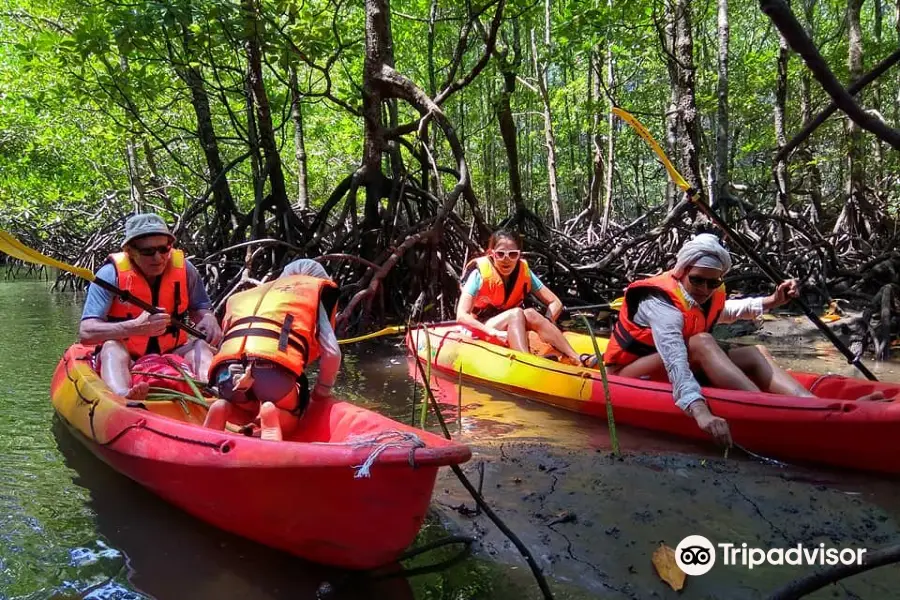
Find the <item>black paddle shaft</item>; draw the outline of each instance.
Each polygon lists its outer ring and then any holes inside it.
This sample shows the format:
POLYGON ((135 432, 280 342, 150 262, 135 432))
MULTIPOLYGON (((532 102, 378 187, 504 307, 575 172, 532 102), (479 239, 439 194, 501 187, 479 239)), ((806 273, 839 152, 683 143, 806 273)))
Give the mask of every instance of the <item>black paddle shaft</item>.
MULTIPOLYGON (((699 196, 696 189, 691 189, 686 191, 691 199, 705 215, 709 217, 746 255, 750 257, 765 274, 777 285, 788 278, 773 267, 764 263, 761 257, 708 206, 699 196)), ((811 308, 800 298, 793 299, 801 308, 804 313, 836 348, 848 359, 848 363, 852 364, 870 380, 878 381, 874 374, 851 352, 826 324, 822 322, 811 308)))
MULTIPOLYGON (((98 277, 94 277, 93 283, 115 294, 125 301, 129 302, 151 314, 158 314, 164 312, 158 308, 136 297, 131 293, 116 286, 98 277)), ((206 334, 191 326, 173 317, 171 321, 172 325, 200 339, 206 339, 206 334)))

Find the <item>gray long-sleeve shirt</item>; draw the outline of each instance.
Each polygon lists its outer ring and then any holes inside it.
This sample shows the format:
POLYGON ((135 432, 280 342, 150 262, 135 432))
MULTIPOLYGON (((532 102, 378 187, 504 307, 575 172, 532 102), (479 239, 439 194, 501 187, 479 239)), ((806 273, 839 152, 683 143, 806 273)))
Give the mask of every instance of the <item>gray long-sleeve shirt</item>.
MULTIPOLYGON (((651 329, 655 346, 664 364, 670 381, 673 387, 673 395, 677 406, 686 411, 693 401, 703 399, 699 383, 690 368, 687 349, 682 333, 684 321, 681 311, 673 305, 658 297, 648 296, 639 303, 633 320, 637 324, 651 329)), ((762 297, 727 300, 718 322, 725 324, 744 319, 753 319, 764 313, 762 297)), ((683 296, 694 306, 698 305, 682 285, 683 296)))
MULTIPOLYGON (((335 383, 342 359, 342 354, 333 328, 330 322, 328 313, 320 302, 317 327, 318 331, 317 339, 320 348, 319 369, 315 387, 330 389, 335 383)), ((299 259, 287 265, 282 272, 281 276, 298 275, 317 277, 323 279, 331 279, 326 270, 317 261, 310 259, 299 259)))

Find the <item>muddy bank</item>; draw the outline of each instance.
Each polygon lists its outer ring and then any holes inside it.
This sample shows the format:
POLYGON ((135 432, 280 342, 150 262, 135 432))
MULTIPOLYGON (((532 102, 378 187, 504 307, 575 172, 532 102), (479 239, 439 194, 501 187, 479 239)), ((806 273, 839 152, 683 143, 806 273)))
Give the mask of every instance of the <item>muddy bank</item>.
MULTIPOLYGON (((477 485, 479 463, 484 463, 484 497, 496 512, 527 545, 547 576, 582 589, 588 597, 617 598, 720 598, 732 600, 760 598, 811 569, 803 566, 715 566, 706 576, 690 577, 680 594, 659 579, 650 560, 660 541, 674 548, 686 535, 702 534, 715 544, 728 542, 756 547, 825 546, 875 549, 900 540, 900 509, 896 483, 854 475, 772 467, 744 460, 677 455, 625 454, 618 460, 607 452, 560 448, 541 441, 519 440, 474 443, 475 455, 463 470, 477 485)), ((528 572, 528 567, 514 547, 485 515, 473 515, 474 502, 449 470, 441 475, 434 497, 434 510, 449 530, 478 537, 477 554, 528 572)), ((810 598, 897 598, 900 566, 889 566, 852 578, 814 594, 810 598)))

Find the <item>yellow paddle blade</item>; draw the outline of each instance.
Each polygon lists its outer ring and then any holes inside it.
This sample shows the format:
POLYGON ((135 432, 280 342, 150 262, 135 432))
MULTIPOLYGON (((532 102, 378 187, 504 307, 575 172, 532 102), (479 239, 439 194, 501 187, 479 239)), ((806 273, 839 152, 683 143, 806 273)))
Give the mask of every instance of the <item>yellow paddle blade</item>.
POLYGON ((57 268, 61 270, 69 272, 77 276, 92 282, 96 279, 93 272, 87 269, 77 267, 46 256, 23 244, 18 240, 6 231, 0 230, 0 251, 12 257, 22 261, 57 268))
POLYGON ((675 168, 662 149, 650 133, 638 119, 629 113, 619 108, 613 108, 612 112, 634 128, 638 133, 651 147, 663 163, 672 180, 684 191, 688 191, 691 187, 675 168))
POLYGON ((406 326, 400 325, 395 326, 390 326, 378 331, 353 338, 348 338, 337 341, 342 345, 366 340, 378 337, 400 333, 404 333, 406 330, 406 326))
POLYGON ((620 311, 624 302, 624 297, 618 297, 610 303, 610 309, 616 311, 620 311))

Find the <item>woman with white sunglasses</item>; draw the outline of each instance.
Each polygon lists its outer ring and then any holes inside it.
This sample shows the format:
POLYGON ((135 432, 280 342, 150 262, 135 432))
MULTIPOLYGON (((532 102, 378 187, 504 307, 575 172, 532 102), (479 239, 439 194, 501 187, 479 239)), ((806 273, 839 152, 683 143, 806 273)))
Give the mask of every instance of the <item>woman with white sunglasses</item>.
POLYGON ((596 358, 590 355, 579 355, 569 343, 555 323, 563 308, 562 302, 530 269, 526 261, 521 258, 521 245, 517 234, 499 229, 490 238, 486 255, 471 260, 464 269, 462 279, 462 291, 457 307, 457 321, 461 324, 492 337, 507 341, 510 348, 522 352, 529 352, 528 331, 534 331, 545 342, 549 344, 574 363, 592 367, 596 365, 596 358), (546 316, 531 308, 522 308, 528 294, 533 294, 548 307, 546 316))

